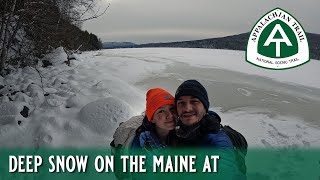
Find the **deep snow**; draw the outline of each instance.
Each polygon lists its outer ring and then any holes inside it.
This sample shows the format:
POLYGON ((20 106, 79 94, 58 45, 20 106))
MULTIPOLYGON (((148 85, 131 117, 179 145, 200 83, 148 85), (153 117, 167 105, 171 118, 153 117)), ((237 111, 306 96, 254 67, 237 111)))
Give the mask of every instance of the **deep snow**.
POLYGON ((59 48, 44 57, 55 64, 47 68, 36 67, 41 73, 41 78, 34 68, 19 69, 15 72, 5 77, 0 79, 2 97, 0 97, 0 146, 63 147, 67 146, 76 147, 90 146, 108 147, 115 129, 119 123, 134 115, 142 114, 145 107, 145 94, 148 88, 161 87, 173 93, 180 83, 190 78, 199 80, 207 88, 211 103, 210 107, 221 115, 224 124, 229 124, 245 135, 251 147, 257 146, 262 147, 309 147, 320 146, 320 126, 318 110, 320 106, 320 81, 316 73, 320 66, 320 62, 314 60, 297 68, 280 71, 262 69, 245 62, 244 57, 244 52, 224 50, 200 49, 161 48, 153 49, 119 49, 88 52, 75 56, 77 60, 71 61, 71 68, 64 63, 67 55, 59 48), (24 117, 19 113, 28 106, 28 117, 24 117))

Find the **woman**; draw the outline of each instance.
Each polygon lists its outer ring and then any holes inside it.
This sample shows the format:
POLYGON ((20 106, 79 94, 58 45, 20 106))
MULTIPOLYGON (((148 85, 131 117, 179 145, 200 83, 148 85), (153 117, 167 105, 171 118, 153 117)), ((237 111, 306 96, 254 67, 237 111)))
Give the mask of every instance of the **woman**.
POLYGON ((135 138, 132 143, 132 148, 140 148, 145 149, 151 151, 151 150, 160 149, 172 144, 175 137, 174 129, 176 125, 177 115, 174 104, 174 97, 170 93, 163 89, 159 88, 155 88, 149 90, 146 95, 146 116, 144 117, 142 125, 137 129, 135 138))
MULTIPOLYGON (((116 169, 121 169, 123 166, 122 161, 120 161, 120 156, 124 154, 126 155, 132 153, 138 152, 147 155, 153 155, 156 151, 161 149, 167 146, 171 146, 176 139, 175 132, 174 130, 176 125, 177 115, 176 110, 174 104, 174 97, 168 92, 160 88, 155 88, 149 90, 146 95, 146 111, 145 116, 135 116, 131 118, 127 121, 119 125, 114 135, 114 140, 110 143, 111 148, 111 152, 116 158, 117 162, 115 163, 116 169), (129 146, 131 152, 127 152, 129 146), (132 129, 136 129, 135 131, 132 129), (142 152, 139 150, 143 150, 142 152), (145 154, 145 150, 147 151, 145 154)), ((141 179, 140 175, 143 175, 143 178, 146 178, 146 174, 132 174, 124 173, 120 171, 115 171, 115 176, 119 179, 141 179)), ((151 176, 154 174, 150 174, 151 176)))

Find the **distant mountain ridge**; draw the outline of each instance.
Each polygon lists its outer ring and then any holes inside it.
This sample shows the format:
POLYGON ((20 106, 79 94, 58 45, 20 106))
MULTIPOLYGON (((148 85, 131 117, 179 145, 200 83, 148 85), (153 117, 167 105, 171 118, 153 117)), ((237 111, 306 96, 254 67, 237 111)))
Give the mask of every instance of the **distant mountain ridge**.
POLYGON ((121 48, 132 48, 138 45, 131 42, 104 42, 102 45, 104 49, 108 49, 121 48))
MULTIPOLYGON (((160 43, 154 43, 140 44, 140 45, 130 42, 107 42, 103 43, 103 48, 109 49, 120 48, 136 48, 159 47, 169 47, 192 48, 200 48, 217 49, 221 49, 238 50, 245 51, 247 47, 247 42, 249 37, 249 33, 243 33, 241 34, 228 36, 224 37, 216 38, 212 38, 199 40, 185 41, 176 42, 160 43)), ((320 34, 310 33, 305 33, 308 39, 310 50, 310 58, 320 60, 320 34)))
MULTIPOLYGON (((247 47, 247 41, 249 37, 249 33, 244 33, 236 35, 235 35, 217 38, 204 39, 200 40, 186 41, 177 42, 161 43, 153 43, 143 44, 135 46, 135 48, 156 47, 170 47, 191 48, 202 48, 217 49, 221 49, 240 50, 245 51, 247 47)), ((308 39, 310 51, 310 58, 320 60, 320 34, 309 33, 305 33, 308 39)))

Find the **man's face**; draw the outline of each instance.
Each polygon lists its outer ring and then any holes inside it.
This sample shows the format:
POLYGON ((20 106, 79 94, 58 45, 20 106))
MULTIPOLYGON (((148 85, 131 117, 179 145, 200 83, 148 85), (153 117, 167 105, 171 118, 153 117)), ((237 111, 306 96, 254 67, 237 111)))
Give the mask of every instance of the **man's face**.
POLYGON ((200 121, 206 113, 206 111, 203 104, 199 99, 192 96, 181 96, 177 101, 177 112, 183 124, 187 125, 188 126, 192 125, 200 121))

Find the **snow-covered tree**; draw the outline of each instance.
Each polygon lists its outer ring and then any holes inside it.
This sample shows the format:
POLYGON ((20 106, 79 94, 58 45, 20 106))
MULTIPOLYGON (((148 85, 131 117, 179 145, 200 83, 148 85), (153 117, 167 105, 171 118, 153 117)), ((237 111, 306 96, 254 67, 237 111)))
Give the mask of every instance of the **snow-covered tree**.
POLYGON ((59 46, 63 46, 68 49, 76 49, 82 45, 83 50, 89 49, 100 48, 90 44, 99 44, 99 42, 93 42, 91 40, 98 41, 98 38, 92 38, 93 36, 86 33, 80 29, 82 22, 100 16, 107 10, 101 11, 97 8, 96 0, 0 0, 0 35, 1 39, 0 44, 0 74, 4 74, 4 70, 8 64, 22 66, 31 65, 37 63, 38 59, 40 58, 51 49, 59 46))

